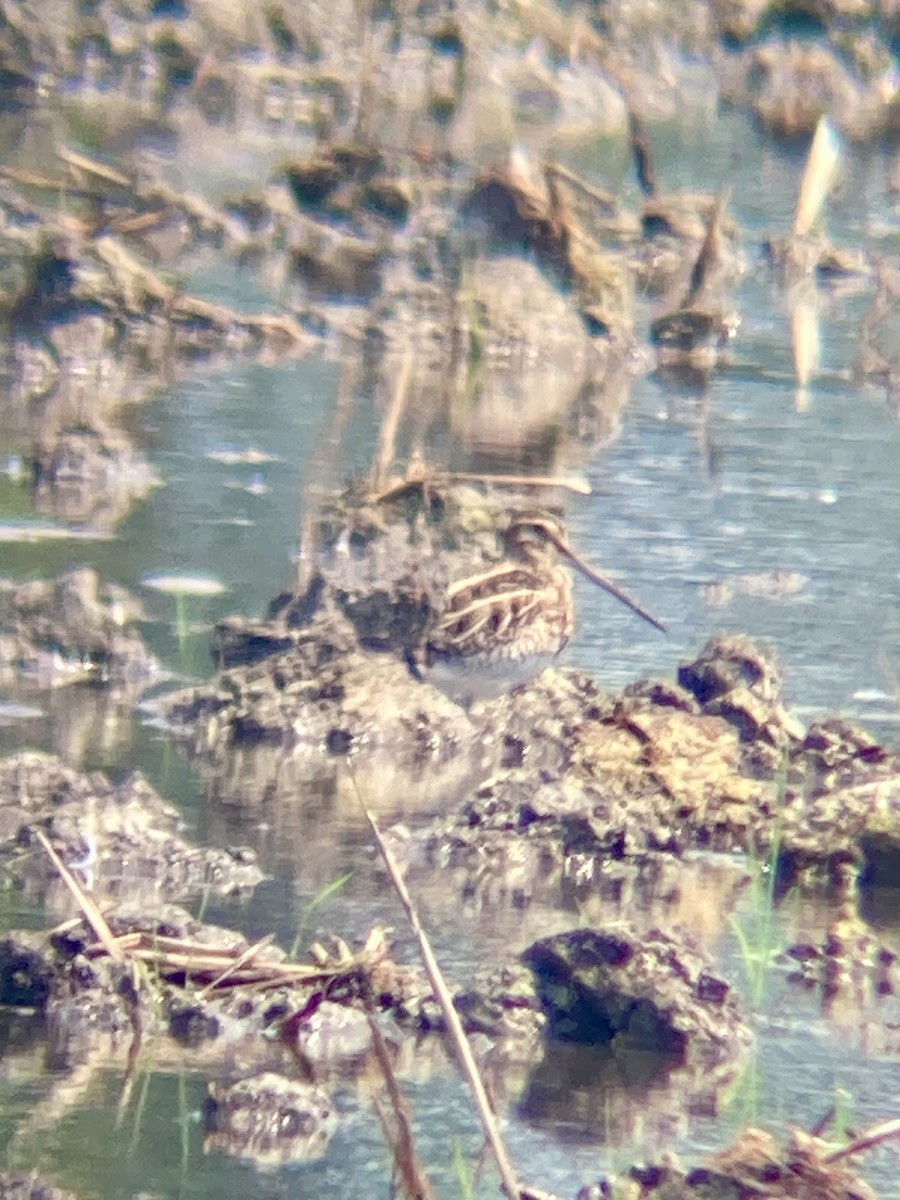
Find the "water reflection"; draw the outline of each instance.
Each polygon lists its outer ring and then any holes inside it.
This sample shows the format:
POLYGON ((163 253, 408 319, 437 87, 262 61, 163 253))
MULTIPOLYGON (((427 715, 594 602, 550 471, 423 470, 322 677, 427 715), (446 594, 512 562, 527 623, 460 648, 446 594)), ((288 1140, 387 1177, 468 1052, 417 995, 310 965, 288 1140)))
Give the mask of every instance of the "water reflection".
POLYGON ((80 768, 98 765, 118 766, 129 761, 141 734, 135 715, 133 696, 114 693, 104 688, 75 686, 49 691, 18 685, 8 689, 9 703, 15 703, 19 710, 15 719, 6 724, 0 721, 0 746, 6 752, 19 748, 23 742, 39 746, 59 756, 69 765, 80 768))
POLYGON ((692 1076, 656 1055, 638 1051, 618 1052, 612 1047, 577 1047, 554 1044, 539 1068, 532 1073, 517 1107, 517 1116, 530 1125, 554 1129, 564 1145, 572 1141, 614 1148, 627 1141, 648 1151, 658 1146, 669 1146, 685 1139, 694 1116, 714 1117, 731 1079, 727 1075, 717 1083, 705 1073, 692 1076))

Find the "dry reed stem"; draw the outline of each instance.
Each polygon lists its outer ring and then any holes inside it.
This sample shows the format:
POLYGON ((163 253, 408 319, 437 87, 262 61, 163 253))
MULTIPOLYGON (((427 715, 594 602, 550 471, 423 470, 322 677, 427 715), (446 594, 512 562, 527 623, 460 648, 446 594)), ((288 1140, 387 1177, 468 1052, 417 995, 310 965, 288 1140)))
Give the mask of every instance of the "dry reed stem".
POLYGON ((275 933, 269 933, 250 946, 227 967, 198 993, 198 1000, 206 999, 206 995, 231 976, 237 973, 240 968, 251 962, 259 951, 271 945, 275 937, 275 933))
POLYGON ((435 1192, 416 1154, 408 1108, 396 1078, 382 1031, 367 1002, 367 1016, 372 1037, 374 1051, 386 1085, 397 1127, 392 1128, 376 1096, 372 1097, 374 1108, 393 1156, 395 1167, 401 1178, 408 1200, 435 1200, 435 1192))
POLYGON ((731 193, 730 187, 725 187, 719 192, 707 223, 706 232, 691 273, 688 287, 679 307, 683 309, 689 308, 697 299, 710 280, 714 269, 721 264, 723 253, 722 221, 731 193))
MULTIPOLYGON (((131 933, 124 934, 114 938, 118 950, 126 956, 142 945, 143 933, 136 931, 131 933)), ((106 946, 100 941, 84 948, 84 952, 87 957, 97 957, 108 952, 106 946)), ((76 924, 81 922, 84 918, 79 918, 76 924)))
POLYGON ((315 535, 316 520, 324 498, 331 493, 335 476, 339 469, 338 456, 345 443, 348 430, 355 408, 360 372, 358 361, 345 353, 339 378, 338 387, 329 424, 318 435, 312 461, 301 491, 301 506, 302 516, 298 530, 297 589, 301 595, 307 591, 317 570, 315 535))
POLYGON ((122 961, 122 952, 94 898, 78 881, 59 856, 42 830, 35 830, 35 834, 63 881, 70 891, 81 909, 85 917, 109 956, 116 961, 122 961))
POLYGON ((408 349, 402 359, 396 380, 391 400, 380 427, 377 446, 371 472, 371 486, 373 490, 381 488, 391 464, 395 458, 397 435, 400 423, 408 402, 412 374, 413 358, 412 354, 408 349))
POLYGON ((472 483, 508 487, 531 488, 560 488, 579 495, 588 496, 594 494, 591 486, 585 479, 578 477, 521 475, 515 474, 496 474, 460 471, 426 470, 421 474, 408 476, 369 496, 370 502, 375 504, 387 502, 418 488, 438 487, 442 485, 457 483, 472 483))
POLYGON ((383 838, 375 818, 360 796, 360 803, 392 881, 418 941, 426 971, 442 1010, 446 1024, 474 1098, 485 1134, 496 1160, 503 1190, 509 1200, 520 1200, 522 1190, 518 1184, 484 1085, 452 998, 405 884, 389 848, 383 838))
POLYGON ((545 165, 545 175, 554 177, 564 181, 580 192, 606 209, 613 209, 617 203, 615 196, 611 193, 601 188, 596 187, 583 177, 559 163, 553 162, 545 165))
POLYGON ((827 117, 823 116, 819 120, 811 145, 797 203, 793 232, 795 237, 805 237, 810 233, 820 213, 838 170, 841 153, 840 143, 833 127, 827 117))
POLYGON ((297 963, 278 961, 253 962, 256 956, 274 940, 274 934, 267 935, 249 947, 216 947, 142 931, 135 931, 116 938, 112 936, 85 947, 84 953, 93 959, 106 954, 151 966, 161 975, 168 973, 182 973, 195 982, 204 981, 198 996, 203 1000, 211 992, 221 993, 247 987, 258 990, 295 984, 315 985, 351 976, 368 965, 375 956, 366 950, 356 956, 345 954, 339 962, 297 963))
MULTIPOLYGON (((79 187, 70 180, 42 174, 32 170, 0 165, 0 178, 4 178, 28 188, 57 192, 64 196, 75 199, 91 199, 104 198, 97 189, 86 186, 79 187)), ((88 226, 86 222, 76 221, 75 226, 81 228, 82 232, 87 232, 88 226)))
POLYGON ((876 1146, 891 1138, 897 1137, 900 1133, 900 1118, 894 1118, 870 1128, 847 1145, 825 1155, 823 1161, 828 1164, 834 1163, 876 1146))
POLYGON ((558 476, 531 476, 512 474, 483 474, 471 472, 454 471, 442 473, 438 478, 450 482, 479 482, 501 486, 510 486, 530 488, 560 488, 579 495, 588 496, 593 494, 592 486, 583 478, 558 476))
POLYGON ((95 177, 105 182, 129 189, 133 188, 133 183, 128 177, 104 163, 67 148, 61 148, 57 150, 58 157, 74 172, 95 177))

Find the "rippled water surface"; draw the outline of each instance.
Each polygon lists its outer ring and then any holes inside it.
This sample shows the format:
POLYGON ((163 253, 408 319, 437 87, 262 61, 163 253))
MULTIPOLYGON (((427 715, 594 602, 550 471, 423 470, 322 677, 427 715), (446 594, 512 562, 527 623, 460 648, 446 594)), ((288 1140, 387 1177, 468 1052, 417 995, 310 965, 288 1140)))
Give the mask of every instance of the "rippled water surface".
MULTIPOLYGON (((715 125, 660 137, 661 171, 671 186, 732 187, 732 209, 743 228, 748 268, 735 297, 742 320, 732 359, 702 393, 670 388, 652 375, 636 379, 617 442, 579 465, 595 494, 570 503, 572 541, 591 559, 619 577, 670 625, 664 638, 586 584, 578 583, 579 629, 567 657, 615 687, 645 673, 668 675, 716 629, 741 630, 772 643, 784 663, 787 698, 804 715, 833 710, 864 721, 882 737, 896 739, 900 662, 900 424, 891 418, 882 392, 853 382, 858 328, 870 295, 821 293, 822 372, 798 398, 793 378, 787 306, 756 253, 763 232, 787 230, 802 167, 801 157, 764 147, 748 124, 732 114, 715 125), (778 569, 805 577, 797 594, 784 598, 737 597, 724 608, 706 602, 705 584, 778 569)), ((3 573, 17 578, 52 573, 73 562, 91 562, 102 575, 141 590, 141 578, 154 571, 205 571, 227 584, 227 595, 195 602, 187 616, 198 628, 180 646, 168 598, 145 590, 148 642, 178 677, 208 675, 208 625, 227 611, 256 616, 293 575, 304 486, 324 445, 340 376, 335 347, 292 364, 196 375, 128 416, 134 435, 165 481, 109 541, 3 545, 3 573), (269 462, 228 464, 220 451, 262 450, 269 462)), ((0 1082, 1 1109, 10 1162, 64 1170, 66 1184, 97 1196, 334 1197, 385 1193, 389 1162, 376 1120, 350 1093, 338 1100, 346 1118, 323 1161, 267 1175, 202 1150, 198 1123, 206 1077, 149 1060, 140 1067, 129 1102, 120 1111, 121 1074, 96 1072, 72 1106, 43 1109, 55 1079, 0 1082), (127 1154, 110 1154, 111 1126, 127 1154)), ((346 888, 313 917, 314 923, 352 935, 379 920, 396 926, 401 947, 412 954, 402 915, 384 887, 362 828, 329 809, 328 797, 296 797, 306 853, 285 850, 250 814, 224 816, 207 807, 196 775, 151 723, 125 714, 102 735, 74 711, 92 699, 60 695, 37 700, 44 715, 0 711, 1 748, 38 745, 72 754, 86 744, 86 765, 118 772, 139 764, 164 795, 180 803, 195 834, 216 841, 252 841, 275 876, 248 906, 220 906, 206 914, 258 933, 274 927, 288 943, 310 896, 347 869, 355 873, 346 888)), ((852 1122, 859 1127, 900 1109, 896 1053, 869 1052, 858 1028, 845 1035, 773 976, 769 1000, 757 1023, 759 1047, 723 1114, 672 1120, 670 1144, 688 1153, 719 1146, 746 1120, 809 1126, 841 1087, 853 1096, 852 1122)), ((604 1170, 658 1150, 654 1120, 642 1123, 640 1091, 624 1104, 602 1056, 558 1061, 556 1078, 533 1078, 509 1111, 510 1153, 531 1182, 568 1196, 604 1170)), ((450 1196, 456 1193, 454 1146, 474 1154, 480 1137, 462 1087, 447 1065, 408 1089, 423 1152, 450 1196)), ((446 900, 438 884, 424 889, 423 915, 442 958, 455 976, 527 941, 514 912, 493 916, 446 900)), ((834 240, 891 252, 899 226, 885 187, 885 161, 875 152, 851 156, 828 221, 834 240)), ((360 403, 335 470, 334 485, 371 462, 378 413, 360 403)), ((260 282, 224 271, 193 284, 237 306, 266 297, 260 282)), ((886 1153, 869 1164, 884 1196, 900 1197, 900 1166, 886 1153)), ((739 980, 742 967, 732 931, 725 923, 716 938, 724 970, 739 980)), ((599 152, 580 166, 618 187, 622 157, 599 152)), ((0 477, 0 504, 7 513, 22 503, 13 484, 0 477)), ((385 797, 385 812, 415 808, 415 797, 385 797)), ((26 1048, 34 1031, 9 1027, 3 1033, 26 1048)), ((580 919, 573 912, 546 918, 561 928, 580 919)), ((884 936, 897 939, 900 925, 888 915, 884 936)))

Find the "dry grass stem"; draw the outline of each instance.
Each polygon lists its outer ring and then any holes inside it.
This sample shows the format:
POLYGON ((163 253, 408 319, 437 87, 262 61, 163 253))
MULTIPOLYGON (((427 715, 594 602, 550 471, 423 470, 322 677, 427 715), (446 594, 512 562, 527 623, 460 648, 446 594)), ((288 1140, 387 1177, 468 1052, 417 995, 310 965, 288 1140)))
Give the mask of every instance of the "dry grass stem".
POLYGON ((427 936, 420 922, 411 898, 389 848, 383 838, 373 813, 359 800, 391 879, 406 912, 419 944, 425 968, 441 1008, 449 1032, 473 1095, 485 1133, 497 1163, 503 1190, 509 1200, 519 1200, 522 1191, 517 1182, 499 1130, 498 1124, 461 1022, 427 936))
POLYGON ((125 175, 104 163, 64 147, 57 150, 58 157, 63 161, 78 175, 88 175, 117 186, 129 189, 133 188, 133 182, 125 175))
POLYGON ((120 948, 94 898, 81 884, 61 859, 42 830, 36 830, 35 834, 63 881, 70 891, 106 952, 114 960, 121 961, 123 956, 120 948))
POLYGON ((440 477, 441 481, 456 482, 477 482, 499 486, 508 486, 530 488, 559 488, 579 495, 590 496, 594 492, 591 486, 583 477, 543 476, 508 474, 482 474, 470 472, 445 472, 440 477))
POLYGON ((834 128, 828 118, 824 116, 819 120, 810 149, 798 199, 793 232, 795 236, 804 237, 810 233, 820 213, 825 200, 836 176, 840 160, 840 144, 834 128))
POLYGON ((435 1200, 434 1190, 416 1154, 408 1108, 396 1078, 382 1031, 375 1017, 367 1007, 367 1013, 375 1054, 385 1082, 393 1113, 395 1124, 391 1123, 377 1097, 373 1096, 373 1105, 394 1160, 395 1170, 399 1174, 407 1200, 435 1200))
POLYGON ((900 1118, 894 1118, 871 1128, 846 1145, 824 1156, 824 1162, 831 1164, 881 1144, 887 1140, 900 1135, 900 1118))
POLYGON ((383 418, 379 432, 378 443, 371 473, 371 487, 375 490, 382 488, 390 466, 395 457, 397 436, 399 425, 407 405, 412 374, 413 358, 411 352, 407 350, 402 359, 396 379, 391 402, 383 418))
POLYGON ((198 999, 205 999, 208 994, 231 977, 242 967, 252 962, 258 952, 272 944, 275 938, 274 933, 270 933, 260 939, 241 954, 213 980, 198 992, 198 999))
POLYGON ((585 479, 578 477, 480 473, 460 471, 426 470, 420 474, 412 474, 387 486, 382 491, 369 495, 370 502, 377 504, 392 501, 414 490, 456 483, 471 483, 489 486, 544 489, 549 488, 560 488, 579 495, 590 496, 594 491, 585 479))
POLYGON ((297 562, 297 588, 300 595, 307 591, 317 570, 315 530, 318 515, 324 498, 330 494, 340 463, 339 457, 346 440, 347 432, 355 409, 359 380, 359 365, 357 359, 349 354, 344 354, 331 420, 319 436, 301 495, 302 516, 298 532, 300 551, 297 562))
POLYGON ((615 197, 608 191, 594 186, 587 180, 570 169, 558 163, 548 163, 545 168, 545 174, 548 180, 553 178, 564 181, 588 198, 597 203, 600 207, 608 210, 614 208, 616 203, 615 197))
MULTIPOLYGON (((84 953, 91 959, 106 955, 117 960, 146 964, 162 979, 172 976, 200 985, 199 998, 245 988, 257 990, 293 985, 310 986, 351 978, 366 970, 384 952, 368 948, 353 956, 345 947, 338 960, 332 956, 323 962, 301 963, 274 960, 257 962, 257 956, 274 941, 274 934, 267 935, 249 947, 228 947, 212 946, 140 930, 115 937, 89 893, 79 885, 43 836, 39 834, 47 852, 75 896, 98 941, 85 947, 84 953)), ((72 922, 66 922, 66 928, 72 929, 72 922)))

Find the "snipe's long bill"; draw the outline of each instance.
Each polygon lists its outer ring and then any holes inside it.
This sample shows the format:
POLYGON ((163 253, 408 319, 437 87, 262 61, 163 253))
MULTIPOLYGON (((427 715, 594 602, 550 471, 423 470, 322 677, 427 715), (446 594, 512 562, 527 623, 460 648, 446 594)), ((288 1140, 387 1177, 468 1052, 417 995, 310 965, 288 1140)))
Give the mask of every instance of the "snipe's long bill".
POLYGON ((448 591, 446 606, 431 629, 425 650, 430 680, 461 704, 493 697, 537 674, 552 662, 569 641, 574 629, 574 606, 571 574, 559 561, 560 556, 592 582, 607 591, 637 615, 663 632, 666 626, 613 581, 587 564, 567 543, 559 523, 542 514, 522 514, 511 523, 503 536, 508 557, 492 568, 453 584, 448 591))

